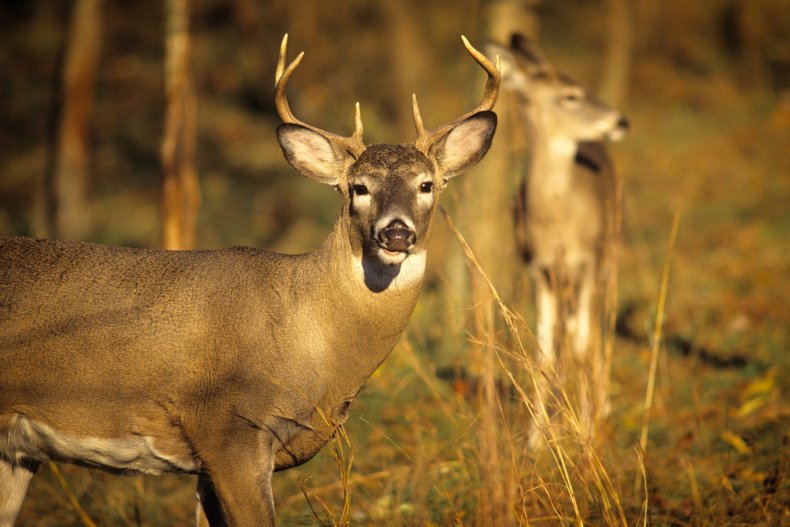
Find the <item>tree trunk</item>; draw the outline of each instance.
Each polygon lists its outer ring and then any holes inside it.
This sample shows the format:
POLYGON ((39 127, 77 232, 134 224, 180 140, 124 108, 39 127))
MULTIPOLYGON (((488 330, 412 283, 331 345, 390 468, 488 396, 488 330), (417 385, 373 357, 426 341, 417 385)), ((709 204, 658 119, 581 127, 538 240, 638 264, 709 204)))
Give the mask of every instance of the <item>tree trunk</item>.
POLYGON ((391 44, 387 46, 392 67, 390 72, 393 89, 391 94, 394 98, 391 105, 395 110, 395 122, 392 128, 396 137, 408 137, 413 133, 414 127, 410 102, 412 93, 416 91, 419 81, 423 77, 424 65, 424 42, 419 33, 420 29, 415 20, 410 5, 402 0, 385 0, 381 5, 385 16, 388 21, 389 40, 391 44))
POLYGON ((630 72, 630 66, 632 51, 632 22, 630 6, 630 0, 606 0, 606 7, 608 11, 607 34, 607 49, 603 67, 604 73, 599 94, 604 100, 616 107, 620 107, 625 102, 630 72))
POLYGON ((90 225, 89 209, 87 196, 89 119, 93 102, 101 40, 101 0, 77 0, 74 5, 64 46, 61 78, 53 125, 53 142, 44 185, 44 206, 45 232, 47 236, 66 239, 84 239, 88 233, 90 225))
POLYGON ((191 58, 192 52, 189 31, 190 0, 165 0, 166 28, 165 87, 166 97, 166 120, 161 152, 164 175, 162 210, 162 243, 164 248, 174 250, 194 248, 197 217, 200 199, 196 168, 196 150, 197 134, 196 109, 197 103, 191 77, 191 58))

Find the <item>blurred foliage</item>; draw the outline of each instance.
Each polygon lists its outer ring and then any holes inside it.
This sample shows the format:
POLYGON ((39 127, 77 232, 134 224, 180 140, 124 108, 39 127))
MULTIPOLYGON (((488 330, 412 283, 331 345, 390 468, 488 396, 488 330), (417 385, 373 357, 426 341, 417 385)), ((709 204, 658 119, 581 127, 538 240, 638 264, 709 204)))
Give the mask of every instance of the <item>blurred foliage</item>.
MULTIPOLYGON (((647 459, 651 511, 658 524, 787 523, 788 465, 790 309, 790 255, 787 248, 790 216, 790 0, 633 1, 634 46, 624 111, 633 122, 632 133, 612 150, 625 181, 625 236, 621 268, 622 303, 638 305, 647 331, 673 211, 683 210, 670 287, 666 330, 721 355, 746 357, 746 368, 718 371, 694 356, 667 355, 660 366, 651 451, 647 459)), ((298 176, 283 160, 273 132, 279 121, 272 105, 274 67, 281 35, 290 33, 290 57, 307 52, 288 89, 295 113, 303 120, 342 134, 351 130, 354 102, 360 100, 367 142, 411 142, 410 94, 416 91, 428 127, 449 120, 474 106, 485 79, 460 46, 460 33, 482 47, 492 3, 484 0, 300 1, 206 0, 193 2, 194 74, 199 103, 198 167, 203 195, 197 245, 208 248, 241 244, 299 253, 319 246, 340 205, 333 191, 298 176)), ((393 472, 360 482, 351 506, 355 524, 447 524, 454 514, 471 525, 474 521, 477 452, 465 436, 475 415, 447 386, 427 384, 437 366, 464 363, 466 328, 445 323, 449 309, 445 299, 460 292, 445 290, 455 245, 438 219, 428 285, 406 336, 411 352, 399 347, 356 404, 347 428, 358 450, 355 473, 393 472)), ((91 133, 93 240, 112 244, 157 247, 160 177, 159 149, 163 127, 163 6, 159 0, 106 1, 103 49, 91 133)), ((64 0, 6 0, 0 7, 0 234, 39 233, 37 205, 49 147, 54 81, 71 2, 64 0)), ((126 479, 71 469, 65 470, 90 513, 103 524, 187 525, 192 517, 190 478, 126 479)), ((599 0, 542 1, 538 8, 542 46, 556 65, 594 88, 601 82, 600 61, 607 42, 606 2, 599 0)), ((633 453, 648 358, 646 345, 617 343, 608 458, 631 521, 638 517, 641 497, 630 488, 639 468, 633 453)), ((280 516, 287 525, 313 521, 297 487, 329 485, 338 477, 324 454, 304 467, 276 476, 280 516)), ((48 473, 36 479, 22 515, 22 525, 76 525, 48 473)), ((458 213, 494 175, 477 170, 449 188, 443 201, 458 213)), ((527 314, 518 278, 510 295, 527 314)))

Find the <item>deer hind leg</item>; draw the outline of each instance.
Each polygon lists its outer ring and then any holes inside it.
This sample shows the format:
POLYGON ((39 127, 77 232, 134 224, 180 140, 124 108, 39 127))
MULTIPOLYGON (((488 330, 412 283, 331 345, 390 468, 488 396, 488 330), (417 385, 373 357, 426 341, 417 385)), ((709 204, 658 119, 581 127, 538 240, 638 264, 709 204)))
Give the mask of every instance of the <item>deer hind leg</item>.
POLYGON ((39 462, 29 461, 25 463, 13 465, 4 459, 0 459, 0 527, 13 527, 25 497, 29 483, 39 466, 39 462))

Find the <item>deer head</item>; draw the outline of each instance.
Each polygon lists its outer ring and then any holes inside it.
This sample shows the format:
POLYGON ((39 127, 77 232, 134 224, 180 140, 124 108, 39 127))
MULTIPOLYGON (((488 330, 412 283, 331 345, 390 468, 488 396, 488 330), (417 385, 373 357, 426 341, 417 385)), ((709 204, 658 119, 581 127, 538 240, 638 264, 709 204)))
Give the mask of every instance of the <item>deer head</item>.
POLYGON ((489 76, 482 101, 475 109, 450 122, 432 130, 425 130, 415 95, 413 99, 413 112, 417 138, 413 144, 398 144, 364 145, 359 103, 356 104, 354 132, 345 138, 300 121, 292 113, 285 94, 286 83, 303 57, 303 52, 285 68, 287 34, 282 42, 276 75, 276 107, 284 123, 277 128, 277 136, 287 161, 303 175, 318 182, 334 186, 343 196, 342 221, 346 223, 350 246, 354 255, 361 260, 366 272, 375 268, 376 274, 392 275, 407 259, 423 255, 429 236, 432 218, 440 194, 448 180, 480 161, 490 147, 497 121, 492 109, 496 100, 499 84, 499 71, 462 36, 465 47, 489 76))
POLYGON ((502 63, 502 81, 505 88, 517 94, 524 114, 532 126, 540 128, 540 133, 565 138, 572 142, 586 141, 619 140, 624 136, 629 123, 621 113, 598 100, 570 77, 555 70, 538 46, 519 33, 513 33, 509 48, 491 43, 487 48, 489 55, 498 54, 502 63))

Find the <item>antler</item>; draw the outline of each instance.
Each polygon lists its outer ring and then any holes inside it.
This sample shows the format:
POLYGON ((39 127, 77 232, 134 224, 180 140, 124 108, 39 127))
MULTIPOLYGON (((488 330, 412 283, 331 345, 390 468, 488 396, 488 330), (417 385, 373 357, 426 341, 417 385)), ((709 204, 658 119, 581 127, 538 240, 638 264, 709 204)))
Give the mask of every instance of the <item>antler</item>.
POLYGON ((353 133, 347 137, 337 135, 323 130, 303 122, 295 117, 291 111, 285 92, 286 85, 291 75, 303 58, 304 52, 300 53, 286 68, 285 63, 288 36, 286 33, 282 39, 275 77, 275 104, 279 115, 284 123, 297 124, 307 128, 321 135, 331 142, 340 146, 351 153, 354 157, 358 157, 366 148, 362 139, 363 131, 359 102, 355 106, 355 128, 353 133))
POLYGON ((422 152, 427 154, 432 145, 458 124, 476 113, 492 109, 497 99, 500 81, 500 68, 499 57, 496 58, 496 66, 492 65, 490 61, 470 44, 466 37, 462 35, 462 41, 467 50, 478 63, 489 74, 482 101, 475 109, 448 123, 429 131, 425 129, 418 105, 416 94, 413 94, 413 117, 417 135, 415 147, 422 152))

